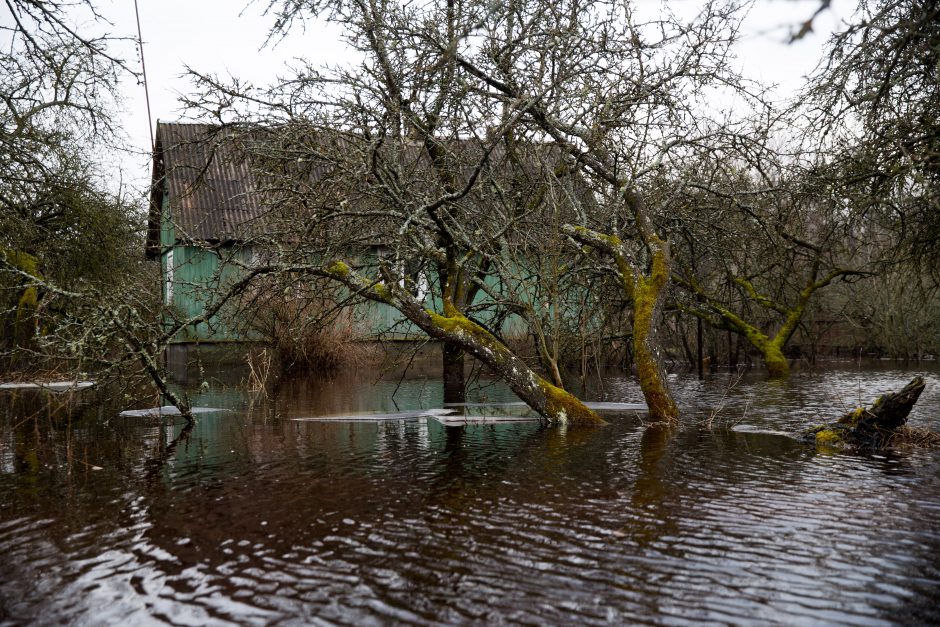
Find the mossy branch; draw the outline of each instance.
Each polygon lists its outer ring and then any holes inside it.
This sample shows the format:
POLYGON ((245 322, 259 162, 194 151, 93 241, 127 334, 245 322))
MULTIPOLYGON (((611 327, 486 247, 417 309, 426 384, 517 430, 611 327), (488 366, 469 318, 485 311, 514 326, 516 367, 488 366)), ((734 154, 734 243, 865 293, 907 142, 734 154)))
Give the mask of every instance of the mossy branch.
POLYGON ((732 280, 744 289, 748 296, 753 300, 764 307, 778 312, 785 316, 791 312, 788 308, 765 295, 758 292, 752 282, 746 279, 740 277, 736 277, 732 280))
POLYGON ((454 264, 449 267, 443 298, 443 314, 428 309, 409 292, 401 287, 387 275, 380 281, 373 281, 361 275, 344 262, 336 261, 313 271, 314 274, 337 280, 355 292, 371 300, 385 303, 397 309, 430 337, 455 345, 478 359, 501 377, 518 396, 538 413, 551 421, 585 424, 604 424, 603 420, 571 394, 547 381, 536 373, 491 332, 465 316, 454 302, 453 297, 462 293, 457 284, 460 275, 450 273, 459 269, 454 264))
POLYGON ((635 282, 641 275, 634 266, 629 252, 620 238, 616 236, 595 231, 582 226, 575 226, 566 224, 561 227, 564 233, 578 243, 592 247, 610 256, 614 261, 624 294, 631 306, 634 304, 635 290, 635 282))

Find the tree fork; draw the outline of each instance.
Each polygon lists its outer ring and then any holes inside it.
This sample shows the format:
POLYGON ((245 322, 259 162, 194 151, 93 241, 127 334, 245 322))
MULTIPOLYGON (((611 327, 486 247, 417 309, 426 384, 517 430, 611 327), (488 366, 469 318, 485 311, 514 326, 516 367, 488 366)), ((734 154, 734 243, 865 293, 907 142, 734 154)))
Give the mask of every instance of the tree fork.
POLYGON ((649 276, 631 266, 619 237, 599 233, 586 228, 566 225, 564 231, 575 240, 602 250, 613 258, 626 298, 633 306, 633 357, 642 391, 653 422, 674 423, 678 420, 679 411, 669 391, 656 337, 657 323, 662 311, 663 302, 670 275, 669 243, 652 234, 647 242, 652 257, 649 276))

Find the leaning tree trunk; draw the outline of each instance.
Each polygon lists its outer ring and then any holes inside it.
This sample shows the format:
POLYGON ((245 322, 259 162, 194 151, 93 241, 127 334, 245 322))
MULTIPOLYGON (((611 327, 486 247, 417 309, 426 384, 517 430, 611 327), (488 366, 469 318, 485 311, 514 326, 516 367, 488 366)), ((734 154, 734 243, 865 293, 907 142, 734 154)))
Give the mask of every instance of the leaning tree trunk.
POLYGON ((519 398, 535 411, 551 422, 591 425, 607 424, 600 417, 569 392, 548 382, 491 333, 462 314, 445 292, 443 300, 443 315, 426 308, 393 279, 378 282, 370 281, 359 275, 343 262, 337 261, 322 270, 326 276, 340 281, 364 296, 394 307, 430 337, 451 345, 475 357, 502 379, 519 398))
POLYGON ((842 417, 836 422, 817 426, 804 433, 804 439, 826 446, 843 446, 862 449, 879 449, 885 447, 901 427, 905 425, 910 412, 925 387, 925 382, 922 376, 917 376, 900 391, 882 395, 868 408, 860 407, 842 417))
POLYGON ((430 336, 456 346, 480 360, 499 376, 521 400, 525 402, 534 410, 552 422, 580 424, 604 424, 603 420, 569 392, 550 383, 533 371, 528 365, 488 331, 447 305, 445 300, 445 315, 440 315, 425 309, 415 310, 407 307, 400 309, 407 317, 430 336))

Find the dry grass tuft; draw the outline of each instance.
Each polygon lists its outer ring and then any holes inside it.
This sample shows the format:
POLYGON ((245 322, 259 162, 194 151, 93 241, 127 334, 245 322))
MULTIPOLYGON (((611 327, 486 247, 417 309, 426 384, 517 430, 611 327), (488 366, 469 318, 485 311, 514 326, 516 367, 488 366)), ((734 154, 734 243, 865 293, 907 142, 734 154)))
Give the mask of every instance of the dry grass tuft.
POLYGON ((887 442, 888 447, 896 449, 907 449, 940 448, 940 434, 923 427, 918 427, 909 425, 905 425, 900 428, 891 436, 887 442))
POLYGON ((316 324, 309 320, 296 325, 282 324, 275 326, 267 339, 278 361, 279 369, 282 374, 299 373, 309 373, 325 375, 331 375, 345 368, 360 366, 372 357, 372 349, 362 339, 348 315, 335 317, 325 324, 316 324))
POLYGON ((313 374, 330 376, 345 368, 360 366, 374 357, 374 350, 356 324, 351 308, 337 305, 337 294, 319 285, 296 283, 285 288, 279 285, 269 286, 250 296, 241 309, 241 322, 247 326, 246 333, 266 347, 249 364, 252 372, 248 383, 253 387, 261 388, 279 377, 296 374, 313 374))

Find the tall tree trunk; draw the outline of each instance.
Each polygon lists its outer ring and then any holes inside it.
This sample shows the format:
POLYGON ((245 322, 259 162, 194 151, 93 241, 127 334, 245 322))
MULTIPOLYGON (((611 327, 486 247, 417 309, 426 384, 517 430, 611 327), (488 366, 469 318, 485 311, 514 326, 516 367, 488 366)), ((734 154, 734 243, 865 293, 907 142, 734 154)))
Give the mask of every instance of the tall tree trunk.
POLYGON ((666 289, 669 283, 671 261, 668 243, 655 235, 648 235, 647 244, 651 258, 649 273, 643 272, 632 264, 622 241, 616 236, 603 234, 581 227, 573 227, 565 225, 565 232, 576 240, 597 248, 612 256, 625 297, 633 307, 633 340, 632 351, 640 386, 649 409, 650 416, 654 422, 672 423, 678 420, 679 411, 668 388, 665 369, 662 363, 662 350, 658 343, 657 332, 660 325, 666 289))
POLYGON ((662 350, 657 338, 666 290, 669 280, 669 258, 668 245, 663 241, 656 238, 655 245, 651 250, 653 257, 649 276, 645 276, 638 271, 634 271, 633 288, 634 316, 634 354, 640 386, 649 409, 650 417, 655 421, 670 423, 678 419, 679 412, 666 383, 666 373, 662 361, 662 350))
POLYGON ((704 380, 703 357, 703 331, 701 318, 696 318, 697 353, 696 360, 697 358, 697 375, 699 380, 704 380))
POLYGON ((466 399, 465 362, 463 350, 451 343, 443 342, 442 347, 444 398, 444 403, 463 403, 466 399))
POLYGON ((787 378, 790 373, 790 369, 788 361, 781 349, 776 343, 771 341, 766 343, 762 346, 758 346, 770 378, 787 378))

